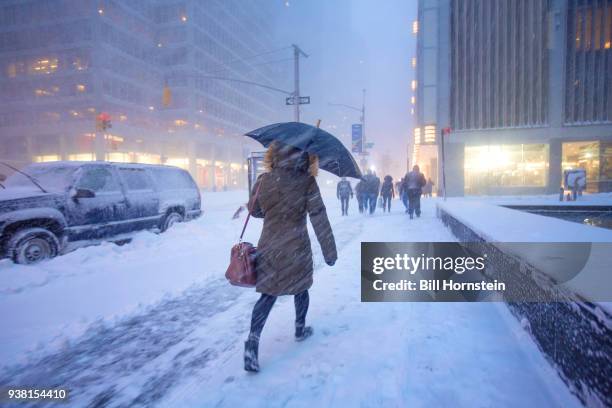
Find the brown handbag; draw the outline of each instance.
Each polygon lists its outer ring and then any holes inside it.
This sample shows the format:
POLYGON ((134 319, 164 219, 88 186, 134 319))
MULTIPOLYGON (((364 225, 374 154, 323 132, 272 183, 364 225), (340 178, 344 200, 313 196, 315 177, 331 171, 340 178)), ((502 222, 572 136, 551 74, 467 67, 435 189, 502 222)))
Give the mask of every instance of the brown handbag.
MULTIPOLYGON (((231 248, 230 263, 225 274, 226 279, 233 285, 244 287, 255 287, 257 280, 255 264, 256 248, 250 242, 241 242, 251 214, 251 208, 248 212, 238 243, 231 248)), ((252 202, 254 203, 257 199, 262 182, 260 182, 256 191, 252 202)))

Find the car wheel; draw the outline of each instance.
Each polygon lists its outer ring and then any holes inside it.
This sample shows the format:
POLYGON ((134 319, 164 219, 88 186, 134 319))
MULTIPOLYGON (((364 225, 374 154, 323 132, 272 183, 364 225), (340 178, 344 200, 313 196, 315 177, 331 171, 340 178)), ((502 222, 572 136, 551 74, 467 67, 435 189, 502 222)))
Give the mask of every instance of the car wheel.
POLYGON ((170 213, 166 215, 162 223, 161 231, 164 232, 168 230, 170 228, 175 224, 183 221, 183 217, 180 213, 176 212, 170 212, 170 213))
POLYGON ((29 228, 18 231, 14 234, 9 241, 9 247, 12 254, 12 258, 15 263, 22 264, 34 264, 47 259, 55 257, 59 251, 59 241, 53 233, 43 228, 29 228))

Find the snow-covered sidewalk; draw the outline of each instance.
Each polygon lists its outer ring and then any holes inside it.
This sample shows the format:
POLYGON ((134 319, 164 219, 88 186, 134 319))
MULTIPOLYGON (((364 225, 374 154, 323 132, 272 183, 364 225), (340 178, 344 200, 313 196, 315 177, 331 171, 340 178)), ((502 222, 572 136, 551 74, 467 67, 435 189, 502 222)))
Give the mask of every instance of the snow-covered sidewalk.
MULTIPOLYGON (((164 235, 138 234, 133 243, 120 247, 109 244, 80 250, 31 270, 0 262, 0 271, 13 277, 20 271, 30 275, 21 281, 1 278, 0 309, 5 330, 0 336, 1 362, 12 366, 0 371, 0 384, 43 384, 66 385, 74 391, 71 405, 199 407, 208 406, 493 406, 579 406, 577 402, 503 304, 360 303, 360 241, 454 241, 453 237, 435 216, 435 199, 424 199, 424 217, 410 222, 396 199, 392 214, 359 215, 352 200, 350 217, 342 217, 332 191, 325 197, 339 249, 339 260, 334 267, 325 266, 314 238, 315 272, 308 322, 315 327, 315 335, 302 344, 293 341, 294 302, 288 296, 277 301, 264 330, 260 352, 261 373, 252 376, 242 371, 242 348, 248 329, 251 309, 258 296, 253 291, 229 286, 222 277, 230 248, 239 233, 241 220, 228 221, 244 194, 220 192, 205 199, 206 214, 199 220, 184 224, 164 235), (26 353, 37 340, 41 345, 37 353, 26 353)), ((262 222, 256 219, 247 231, 247 239, 256 242, 262 222)))

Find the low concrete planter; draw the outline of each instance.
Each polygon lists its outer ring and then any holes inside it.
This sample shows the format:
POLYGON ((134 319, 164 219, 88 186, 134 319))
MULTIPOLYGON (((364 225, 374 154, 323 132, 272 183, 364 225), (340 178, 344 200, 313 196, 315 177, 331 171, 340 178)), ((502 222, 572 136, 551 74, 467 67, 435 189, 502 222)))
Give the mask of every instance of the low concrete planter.
MULTIPOLYGON (((585 405, 594 407, 612 406, 612 315, 603 305, 591 302, 579 294, 569 292, 571 288, 557 286, 551 277, 516 254, 505 252, 491 233, 462 218, 461 211, 453 211, 450 204, 438 205, 438 216, 466 248, 478 254, 488 254, 489 262, 493 267, 484 274, 489 278, 494 279, 504 276, 504 281, 509 285, 506 291, 510 296, 513 291, 530 292, 529 298, 546 298, 546 291, 561 291, 567 293, 555 293, 555 297, 577 299, 570 302, 507 302, 508 308, 530 334, 542 352, 570 389, 585 405)), ((509 214, 508 220, 511 224, 513 214, 509 214)), ((600 243, 603 236, 598 236, 600 243)), ((523 228, 530 228, 525 224, 523 228)))

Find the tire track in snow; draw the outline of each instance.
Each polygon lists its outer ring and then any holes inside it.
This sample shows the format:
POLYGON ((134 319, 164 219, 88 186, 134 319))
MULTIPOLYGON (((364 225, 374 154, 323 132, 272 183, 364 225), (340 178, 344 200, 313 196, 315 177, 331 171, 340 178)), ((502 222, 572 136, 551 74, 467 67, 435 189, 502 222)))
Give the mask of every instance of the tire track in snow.
MULTIPOLYGON (((0 375, 0 387, 34 385, 38 387, 68 387, 71 395, 69 406, 112 407, 153 407, 168 391, 185 377, 205 370, 213 360, 233 354, 247 333, 253 299, 242 299, 248 292, 232 286, 221 278, 190 288, 177 297, 163 300, 148 309, 143 313, 125 318, 110 326, 103 323, 93 324, 83 336, 64 345, 61 350, 31 362, 6 368, 0 375), (243 317, 233 323, 235 336, 201 347, 203 338, 189 336, 195 331, 206 331, 207 322, 215 317, 222 320, 226 312, 243 317)), ((345 246, 360 235, 364 218, 348 217, 333 224, 339 254, 345 246)), ((314 257, 314 269, 319 269, 324 263, 316 239, 311 235, 314 257)), ((40 406, 40 403, 25 404, 21 402, 14 407, 40 406)))

